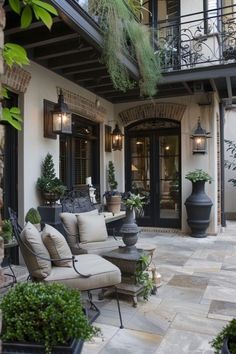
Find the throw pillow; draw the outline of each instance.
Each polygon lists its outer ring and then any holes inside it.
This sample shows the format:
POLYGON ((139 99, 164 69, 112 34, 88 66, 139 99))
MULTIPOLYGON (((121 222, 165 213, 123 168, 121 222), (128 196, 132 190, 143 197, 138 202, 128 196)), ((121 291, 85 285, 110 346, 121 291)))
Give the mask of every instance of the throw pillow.
POLYGON ((51 272, 51 262, 40 258, 35 255, 50 259, 49 253, 47 249, 44 245, 42 241, 41 234, 34 225, 27 221, 27 223, 22 231, 20 236, 22 241, 20 245, 20 248, 30 275, 34 278, 42 279, 47 277, 51 272), (30 252, 33 251, 36 255, 30 252))
POLYGON ((85 243, 92 242, 103 241, 107 240, 108 236, 104 217, 103 215, 89 215, 86 213, 82 213, 77 215, 77 219, 78 223, 80 238, 80 242, 85 243))
MULTIPOLYGON (((53 227, 47 224, 46 224, 43 230, 42 234, 42 238, 43 242, 47 249, 52 259, 58 259, 72 258, 72 254, 64 236, 57 230, 53 227)), ((60 261, 56 261, 54 260, 53 262, 56 266, 67 267, 71 267, 73 263, 69 260, 60 261)))

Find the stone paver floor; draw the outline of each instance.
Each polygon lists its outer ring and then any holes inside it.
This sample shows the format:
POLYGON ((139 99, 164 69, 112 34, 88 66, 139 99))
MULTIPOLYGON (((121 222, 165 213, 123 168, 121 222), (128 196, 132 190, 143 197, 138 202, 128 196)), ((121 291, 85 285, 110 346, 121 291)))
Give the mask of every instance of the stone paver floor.
POLYGON ((83 354, 134 354, 214 354, 209 342, 229 320, 236 316, 236 223, 228 222, 224 232, 217 236, 209 236, 203 239, 196 239, 186 236, 150 232, 141 234, 140 238, 157 246, 157 250, 154 260, 162 277, 163 282, 156 295, 152 295, 147 303, 139 298, 138 307, 133 309, 131 299, 125 296, 121 297, 121 307, 125 329, 120 329, 116 304, 113 298, 109 297, 97 302, 101 310, 101 314, 95 324, 101 328, 103 335, 84 345, 83 354))

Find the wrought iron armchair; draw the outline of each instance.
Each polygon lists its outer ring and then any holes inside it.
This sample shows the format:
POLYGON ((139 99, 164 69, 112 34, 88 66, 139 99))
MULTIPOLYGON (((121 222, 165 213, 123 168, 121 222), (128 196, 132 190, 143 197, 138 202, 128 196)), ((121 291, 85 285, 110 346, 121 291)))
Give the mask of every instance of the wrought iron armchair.
MULTIPOLYGON (((16 212, 9 208, 8 209, 9 213, 9 217, 13 228, 13 232, 16 239, 22 252, 23 257, 28 269, 29 273, 29 278, 33 281, 39 281, 40 279, 36 279, 32 274, 31 269, 27 260, 27 253, 37 258, 50 262, 71 261, 74 270, 78 276, 78 284, 80 279, 84 279, 83 284, 83 289, 80 289, 78 285, 74 287, 82 291, 87 291, 90 304, 90 309, 97 311, 93 319, 94 320, 100 315, 100 311, 97 307, 92 300, 92 296, 91 291, 93 290, 106 288, 113 288, 115 291, 118 311, 120 323, 120 328, 123 328, 123 324, 122 319, 118 295, 116 287, 117 283, 115 284, 111 284, 107 286, 107 274, 104 270, 104 267, 111 265, 114 270, 120 272, 118 268, 113 266, 109 261, 109 264, 105 264, 104 261, 106 262, 102 257, 95 255, 96 259, 96 269, 99 269, 99 265, 103 269, 100 273, 96 271, 96 274, 100 279, 99 287, 95 287, 91 286, 94 275, 89 273, 86 274, 78 270, 78 265, 82 263, 88 255, 76 256, 72 255, 71 258, 56 259, 48 258, 42 256, 36 253, 23 241, 21 236, 22 228, 19 224, 18 221, 16 212)), ((63 279, 56 279, 54 280, 63 283, 63 279)), ((63 267, 58 267, 63 273, 63 267)), ((46 278, 41 280, 46 282, 46 278)))

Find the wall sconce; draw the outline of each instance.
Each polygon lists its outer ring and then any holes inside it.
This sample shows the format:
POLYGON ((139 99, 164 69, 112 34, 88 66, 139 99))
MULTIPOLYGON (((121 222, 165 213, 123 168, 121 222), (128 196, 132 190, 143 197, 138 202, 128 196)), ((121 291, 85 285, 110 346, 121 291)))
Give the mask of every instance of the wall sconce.
POLYGON ((58 134, 72 134, 72 117, 71 113, 68 108, 67 104, 64 103, 64 98, 62 90, 60 90, 60 92, 58 96, 58 102, 55 106, 53 111, 52 112, 52 121, 53 119, 52 127, 53 133, 58 134))
POLYGON ((114 129, 111 135, 112 135, 112 150, 116 151, 117 150, 122 150, 122 138, 124 134, 123 135, 120 129, 119 130, 118 124, 116 124, 114 129))
POLYGON ((192 149, 193 154, 198 153, 205 154, 207 151, 207 139, 211 137, 209 132, 206 132, 206 130, 202 128, 200 122, 200 117, 198 120, 198 124, 196 129, 192 135, 191 138, 193 141, 193 151, 192 149))

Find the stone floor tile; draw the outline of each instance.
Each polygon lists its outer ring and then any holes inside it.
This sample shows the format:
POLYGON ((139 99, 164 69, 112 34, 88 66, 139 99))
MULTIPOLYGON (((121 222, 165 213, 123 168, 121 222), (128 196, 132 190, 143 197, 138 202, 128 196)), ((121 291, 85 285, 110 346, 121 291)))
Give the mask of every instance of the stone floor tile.
POLYGON ((160 345, 154 354, 215 354, 211 347, 208 341, 212 340, 212 336, 204 334, 195 333, 191 332, 172 329, 170 329, 162 341, 160 345))
POLYGON ((110 326, 111 325, 97 324, 98 323, 94 324, 99 328, 101 329, 101 335, 95 337, 90 341, 85 342, 84 345, 83 350, 83 354, 90 354, 99 353, 100 351, 110 340, 120 329, 118 327, 110 326))
POLYGON ((204 293, 204 290, 197 289, 185 288, 173 286, 166 285, 165 287, 159 289, 159 291, 158 295, 161 299, 165 300, 166 299, 172 299, 190 302, 199 303, 204 293))
POLYGON ((205 291, 203 298, 208 299, 215 300, 232 302, 236 303, 236 289, 228 288, 217 286, 208 286, 205 291))
POLYGON ((174 275, 170 281, 169 280, 168 285, 175 286, 190 288, 203 289, 205 289, 208 284, 208 279, 204 277, 199 276, 185 275, 180 274, 178 275, 174 275))
POLYGON ((224 301, 222 301, 212 300, 210 305, 208 317, 211 318, 221 319, 225 320, 230 321, 231 319, 236 317, 236 303, 224 301))
POLYGON ((160 335, 146 333, 144 332, 126 329, 122 329, 114 336, 111 339, 105 347, 98 353, 103 354, 134 354, 132 353, 139 354, 154 354, 160 343, 162 339, 160 335))
POLYGON ((194 272, 216 272, 220 271, 222 264, 221 262, 207 261, 209 260, 200 259, 190 258, 185 264, 183 268, 194 272))
POLYGON ((194 314, 204 315, 206 317, 209 311, 210 303, 211 305, 211 299, 210 301, 209 299, 207 304, 202 304, 190 302, 185 301, 176 299, 166 299, 161 302, 161 303, 157 308, 157 315, 160 311, 160 313, 165 312, 173 314, 181 313, 194 314))
POLYGON ((213 336, 217 333, 221 331, 221 330, 227 323, 226 321, 215 319, 210 319, 205 317, 201 315, 191 314, 186 314, 181 313, 177 314, 173 321, 170 328, 174 328, 179 330, 190 331, 196 333, 200 333, 204 334, 213 335, 213 336))

